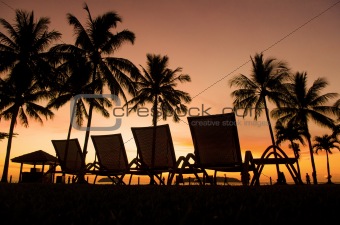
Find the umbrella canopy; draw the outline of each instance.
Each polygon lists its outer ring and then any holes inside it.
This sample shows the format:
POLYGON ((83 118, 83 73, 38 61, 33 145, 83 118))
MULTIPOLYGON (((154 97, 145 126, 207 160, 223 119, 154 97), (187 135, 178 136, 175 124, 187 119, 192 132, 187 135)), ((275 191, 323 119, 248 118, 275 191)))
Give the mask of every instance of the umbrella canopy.
POLYGON ((38 150, 36 151, 19 156, 11 159, 12 162, 19 163, 35 165, 53 165, 58 162, 58 159, 54 156, 42 150, 38 150))

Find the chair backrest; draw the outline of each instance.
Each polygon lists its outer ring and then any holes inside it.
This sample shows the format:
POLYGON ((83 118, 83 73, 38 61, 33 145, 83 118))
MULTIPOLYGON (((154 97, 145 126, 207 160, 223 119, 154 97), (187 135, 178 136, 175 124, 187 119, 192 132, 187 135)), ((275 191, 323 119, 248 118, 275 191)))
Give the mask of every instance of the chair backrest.
POLYGON ((168 124, 148 127, 133 127, 131 128, 137 148, 137 151, 143 166, 150 169, 163 169, 174 168, 176 163, 176 158, 172 139, 169 126, 168 124))
POLYGON ((63 172, 72 174, 77 173, 81 170, 85 163, 83 157, 80 145, 78 139, 74 138, 76 139, 69 139, 67 142, 67 139, 63 140, 52 140, 52 143, 57 154, 58 159, 62 170, 63 172))
POLYGON ((222 114, 203 116, 187 117, 193 142, 195 155, 196 159, 196 163, 206 167, 213 166, 221 166, 241 164, 242 163, 242 159, 238 135, 236 119, 234 113, 228 113, 226 114, 222 114))
POLYGON ((123 171, 128 170, 128 163, 126 151, 123 140, 121 134, 110 134, 106 135, 91 135, 92 142, 93 142, 96 153, 100 167, 106 170, 111 171, 123 171))

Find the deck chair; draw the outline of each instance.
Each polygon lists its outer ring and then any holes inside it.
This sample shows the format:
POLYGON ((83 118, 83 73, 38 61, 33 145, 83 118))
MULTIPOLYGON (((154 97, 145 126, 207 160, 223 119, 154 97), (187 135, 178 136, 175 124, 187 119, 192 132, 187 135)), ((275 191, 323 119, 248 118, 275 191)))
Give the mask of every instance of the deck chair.
POLYGON ((92 170, 94 166, 92 163, 86 164, 84 159, 80 145, 78 139, 74 138, 76 139, 72 139, 66 140, 68 139, 60 140, 52 140, 52 143, 56 152, 57 156, 61 169, 61 173, 66 174, 70 174, 74 176, 73 181, 73 182, 77 182, 78 180, 78 175, 82 172, 85 174, 91 173, 91 168, 92 170))
POLYGON ((162 125, 147 127, 133 127, 131 128, 133 135, 137 148, 138 170, 150 176, 150 183, 154 182, 154 177, 158 180, 160 184, 165 184, 162 178, 162 173, 168 173, 168 177, 167 182, 168 185, 172 184, 173 179, 177 174, 177 177, 181 177, 185 174, 191 174, 195 175, 196 179, 201 183, 198 173, 205 172, 193 167, 190 163, 190 155, 184 156, 180 156, 177 160, 176 157, 175 152, 171 135, 169 126, 170 125, 166 124, 162 125))
POLYGON ((217 172, 239 172, 241 175, 241 180, 244 185, 248 185, 250 181, 248 177, 250 171, 255 172, 254 177, 258 177, 256 173, 255 166, 253 162, 253 157, 251 151, 246 151, 244 161, 242 158, 237 128, 237 125, 234 113, 229 113, 225 114, 221 114, 203 116, 187 117, 194 147, 195 166, 207 170, 213 170, 214 172, 213 181, 208 176, 208 181, 212 184, 216 184, 217 180, 217 172))
POLYGON ((96 179, 98 175, 102 176, 106 176, 115 184, 126 184, 123 180, 126 174, 130 174, 129 184, 131 184, 131 179, 133 174, 138 174, 138 172, 131 167, 136 166, 135 159, 128 163, 126 151, 123 140, 121 134, 109 134, 105 135, 91 135, 91 137, 96 153, 98 161, 95 167, 96 179))

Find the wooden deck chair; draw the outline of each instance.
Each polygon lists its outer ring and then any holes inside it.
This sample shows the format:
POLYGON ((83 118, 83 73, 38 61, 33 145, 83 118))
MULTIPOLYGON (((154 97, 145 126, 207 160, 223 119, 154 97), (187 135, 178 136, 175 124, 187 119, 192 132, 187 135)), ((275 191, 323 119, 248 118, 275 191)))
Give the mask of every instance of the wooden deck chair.
POLYGON ((129 184, 131 184, 131 180, 132 174, 138 174, 138 172, 131 167, 136 164, 134 159, 129 164, 123 140, 121 134, 108 134, 106 135, 91 135, 92 142, 93 142, 97 157, 98 161, 95 166, 96 170, 93 172, 97 174, 96 179, 98 175, 103 176, 107 176, 115 184, 126 184, 123 180, 125 175, 130 174, 129 184))
POLYGON ((61 169, 61 173, 63 173, 63 175, 68 174, 74 175, 73 182, 77 182, 79 173, 82 172, 86 174, 90 173, 94 165, 92 163, 86 164, 84 159, 80 145, 78 139, 74 138, 76 139, 72 139, 66 140, 68 139, 60 140, 52 140, 52 143, 56 152, 57 156, 61 169))
POLYGON ((258 177, 256 173, 255 166, 253 162, 253 157, 251 151, 246 151, 244 160, 242 160, 242 156, 239 141, 237 126, 237 124, 234 113, 228 113, 226 114, 222 114, 202 116, 187 117, 194 147, 195 166, 204 169, 214 171, 213 181, 209 180, 212 184, 216 184, 217 172, 239 172, 241 175, 241 180, 244 185, 248 185, 250 181, 248 177, 249 171, 253 171, 254 177, 258 177))
POLYGON ((172 181, 176 174, 178 174, 177 176, 181 177, 185 174, 193 174, 199 180, 198 173, 205 172, 193 167, 189 162, 191 156, 189 155, 185 157, 181 155, 176 161, 176 157, 169 126, 170 125, 167 124, 163 125, 154 126, 146 127, 133 127, 131 128, 137 148, 138 170, 143 171, 150 176, 150 183, 154 182, 154 177, 156 177, 160 184, 165 184, 162 178, 162 173, 169 173, 168 176, 167 183, 168 185, 172 184, 172 181))

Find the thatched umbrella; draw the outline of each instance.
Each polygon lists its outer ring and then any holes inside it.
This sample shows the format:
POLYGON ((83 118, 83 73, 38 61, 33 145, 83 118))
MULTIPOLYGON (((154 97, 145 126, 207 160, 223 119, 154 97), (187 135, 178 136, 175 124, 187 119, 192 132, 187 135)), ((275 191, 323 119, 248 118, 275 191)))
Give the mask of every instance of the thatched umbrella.
POLYGON ((17 163, 21 163, 20 170, 19 178, 19 182, 21 181, 22 175, 22 170, 23 164, 35 165, 34 166, 35 169, 36 165, 42 165, 42 175, 44 172, 44 166, 47 165, 57 165, 58 163, 58 159, 54 156, 42 150, 38 150, 36 151, 19 156, 11 159, 11 161, 17 163))

